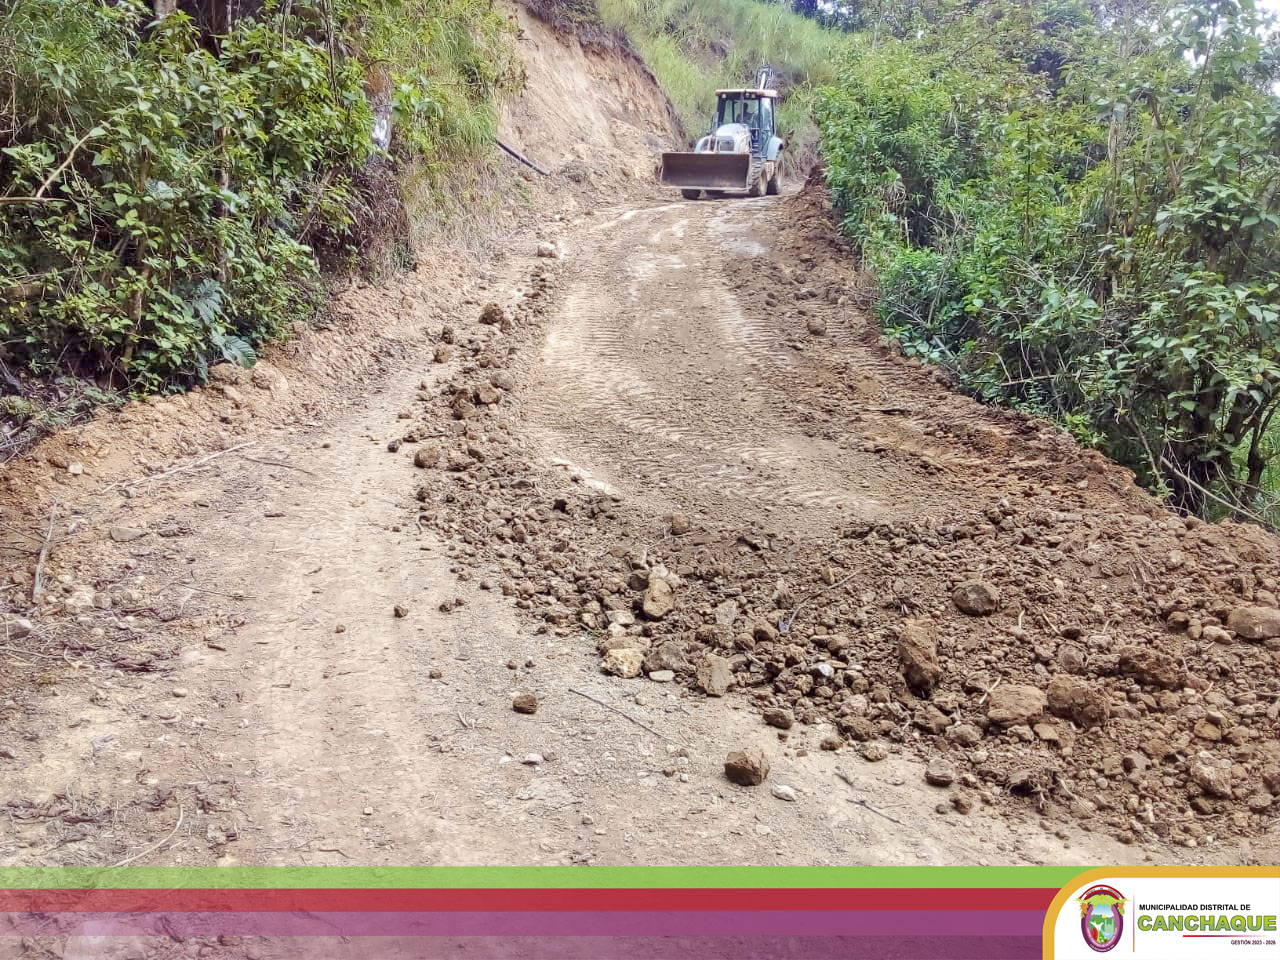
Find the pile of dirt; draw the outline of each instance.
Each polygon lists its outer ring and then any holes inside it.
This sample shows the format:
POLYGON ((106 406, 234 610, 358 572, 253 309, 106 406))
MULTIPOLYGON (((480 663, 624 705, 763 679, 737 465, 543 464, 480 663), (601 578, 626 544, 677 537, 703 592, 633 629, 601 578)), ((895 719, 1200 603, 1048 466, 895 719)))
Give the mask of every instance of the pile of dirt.
POLYGON ((733 512, 658 515, 570 465, 549 468, 536 454, 521 424, 522 376, 546 316, 555 308, 565 266, 553 256, 512 303, 477 309, 474 327, 435 330, 445 358, 460 350, 464 364, 440 395, 423 398, 424 418, 403 439, 427 444, 418 520, 452 540, 457 576, 506 595, 545 631, 577 637, 606 673, 684 684, 695 695, 746 694, 782 740, 795 736, 797 725, 825 730, 824 749, 855 751, 869 763, 906 748, 932 760, 927 781, 950 793, 941 807, 967 812, 976 804, 1030 804, 1048 818, 1068 816, 1129 843, 1159 840, 1194 847, 1228 835, 1254 835, 1272 826, 1280 785, 1280 546, 1258 528, 1173 516, 1133 485, 1132 476, 1043 422, 983 407, 946 391, 946 375, 897 356, 866 323, 851 343, 826 338, 827 326, 848 325, 851 272, 818 189, 811 187, 772 215, 778 239, 769 258, 756 258, 750 300, 812 342, 836 377, 817 387, 793 385, 794 413, 816 436, 857 447, 868 458, 894 455, 950 493, 937 512, 907 521, 860 518, 813 531, 733 512), (915 408, 866 407, 868 370, 901 385, 915 408), (882 424, 911 412, 923 435, 867 430, 872 411, 882 424))

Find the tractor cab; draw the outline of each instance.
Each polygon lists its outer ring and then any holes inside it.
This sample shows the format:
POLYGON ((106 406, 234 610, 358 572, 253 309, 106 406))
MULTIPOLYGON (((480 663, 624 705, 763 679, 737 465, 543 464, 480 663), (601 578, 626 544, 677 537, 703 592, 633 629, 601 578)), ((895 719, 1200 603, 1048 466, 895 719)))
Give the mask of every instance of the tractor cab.
POLYGON ((774 104, 777 95, 775 91, 760 89, 717 90, 716 133, 726 126, 735 125, 745 126, 750 131, 752 156, 760 156, 774 133, 774 104))

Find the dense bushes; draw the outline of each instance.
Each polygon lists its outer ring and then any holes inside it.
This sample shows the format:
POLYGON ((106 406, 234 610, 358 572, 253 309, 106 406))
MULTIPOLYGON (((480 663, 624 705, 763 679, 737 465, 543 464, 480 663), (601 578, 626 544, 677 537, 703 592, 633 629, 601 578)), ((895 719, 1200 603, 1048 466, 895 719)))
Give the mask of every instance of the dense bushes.
POLYGON ((0 129, 0 354, 10 389, 22 386, 8 371, 72 372, 118 388, 149 391, 200 380, 213 361, 251 359, 256 346, 311 315, 317 298, 317 247, 338 256, 355 238, 350 227, 369 199, 358 187, 360 172, 376 154, 370 103, 385 102, 395 117, 392 155, 431 169, 487 147, 494 128, 494 96, 509 76, 506 21, 483 0, 377 0, 368 4, 309 0, 263 4, 258 19, 238 21, 224 36, 200 35, 188 17, 174 13, 152 24, 150 7, 136 0, 15 0, 0 17, 0 99, 13 107, 0 129))
POLYGON ((977 394, 1053 417, 1169 489, 1184 508, 1257 505, 1277 448, 1272 418, 1280 399, 1280 103, 1273 91, 1280 59, 1251 3, 1225 0, 1193 5, 1154 3, 1116 8, 1069 0, 933 6, 934 28, 900 39, 863 37, 835 83, 823 91, 819 111, 831 183, 845 229, 880 278, 880 317, 910 350, 952 367, 977 394))

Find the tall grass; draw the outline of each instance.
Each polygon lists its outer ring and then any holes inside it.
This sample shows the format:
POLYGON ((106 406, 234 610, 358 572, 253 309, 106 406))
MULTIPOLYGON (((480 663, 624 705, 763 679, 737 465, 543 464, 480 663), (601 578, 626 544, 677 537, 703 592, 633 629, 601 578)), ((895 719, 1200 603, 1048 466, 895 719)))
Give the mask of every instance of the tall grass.
POLYGON ((706 131, 714 109, 714 89, 750 83, 761 65, 773 66, 784 95, 779 110, 779 130, 794 131, 791 154, 803 160, 813 156, 818 135, 812 119, 813 88, 835 79, 835 66, 848 43, 847 37, 791 12, 784 4, 754 0, 597 0, 605 23, 623 29, 644 57, 671 98, 691 136, 706 131))

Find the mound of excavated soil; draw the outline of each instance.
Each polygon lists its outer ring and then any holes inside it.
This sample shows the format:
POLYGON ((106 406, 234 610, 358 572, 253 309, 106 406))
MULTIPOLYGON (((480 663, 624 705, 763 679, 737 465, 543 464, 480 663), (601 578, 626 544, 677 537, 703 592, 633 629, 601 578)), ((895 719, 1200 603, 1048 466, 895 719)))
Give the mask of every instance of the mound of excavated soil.
POLYGON ((1189 846, 1273 828, 1280 791, 1280 548, 1258 528, 1175 517, 1135 487, 1129 474, 1045 424, 948 393, 944 375, 894 355, 850 304, 856 284, 819 190, 784 200, 673 205, 627 214, 578 242, 566 261, 549 258, 531 288, 466 329, 436 330, 445 356, 458 349, 466 362, 443 393, 424 400, 425 421, 404 438, 432 444, 419 494, 421 520, 453 540, 457 575, 503 593, 544 630, 573 638, 622 684, 675 679, 699 696, 747 696, 784 741, 809 726, 822 732, 824 749, 854 751, 870 763, 903 749, 931 758, 928 779, 961 814, 977 803, 1030 805, 1049 816, 1070 816, 1128 842, 1162 840, 1189 846))

